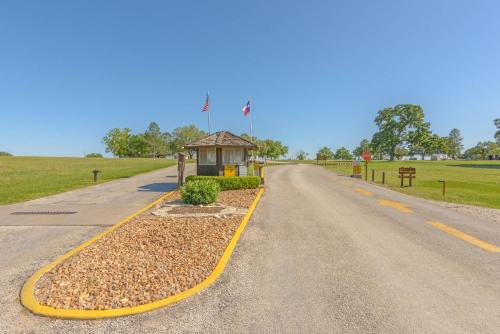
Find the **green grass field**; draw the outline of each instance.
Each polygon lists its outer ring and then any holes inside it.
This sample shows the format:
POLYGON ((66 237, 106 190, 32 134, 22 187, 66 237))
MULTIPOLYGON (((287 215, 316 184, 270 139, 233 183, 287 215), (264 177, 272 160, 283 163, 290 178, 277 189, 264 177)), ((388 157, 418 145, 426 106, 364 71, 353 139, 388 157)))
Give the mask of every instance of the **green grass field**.
MULTIPOLYGON (((375 170, 375 183, 381 183, 382 171, 386 172, 386 185, 390 188, 407 194, 429 199, 496 208, 500 208, 500 161, 377 161, 369 162, 368 171, 368 180, 371 180, 371 169, 375 170), (417 172, 413 187, 400 188, 400 181, 398 174, 398 167, 415 167, 417 172), (442 196, 441 185, 438 180, 446 180, 446 198, 442 196)), ((333 171, 348 175, 352 175, 352 166, 342 166, 328 165, 327 168, 333 171)), ((363 166, 363 179, 364 177, 364 164, 363 166)), ((315 161, 308 161, 314 164, 315 161)), ((404 180, 406 185, 408 180, 404 180)))
POLYGON ((23 201, 84 187, 94 184, 92 170, 97 169, 101 171, 98 177, 98 183, 131 176, 176 164, 176 160, 129 158, 125 159, 109 158, 70 158, 48 157, 0 157, 0 204, 5 204, 23 201))

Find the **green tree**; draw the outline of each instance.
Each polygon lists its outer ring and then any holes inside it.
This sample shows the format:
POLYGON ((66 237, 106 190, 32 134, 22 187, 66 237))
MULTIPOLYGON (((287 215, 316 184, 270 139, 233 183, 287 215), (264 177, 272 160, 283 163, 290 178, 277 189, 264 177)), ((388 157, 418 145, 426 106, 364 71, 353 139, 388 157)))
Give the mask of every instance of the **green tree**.
POLYGON ((131 130, 128 128, 118 129, 120 128, 114 128, 107 133, 102 140, 106 147, 106 152, 111 153, 115 156, 117 156, 121 158, 129 156, 129 139, 131 130))
POLYGON ((403 146, 398 146, 397 148, 396 146, 395 155, 396 159, 399 160, 403 157, 409 155, 409 150, 403 146))
POLYGON ((147 157, 149 152, 149 148, 148 143, 143 134, 136 134, 130 136, 128 142, 128 157, 147 157))
POLYGON ((299 160, 306 160, 308 155, 309 154, 302 150, 299 150, 296 154, 296 159, 299 160))
POLYGON ((463 143, 462 145, 463 139, 459 129, 455 128, 450 131, 450 132, 447 139, 448 150, 450 155, 453 159, 457 159, 461 154, 461 152, 463 149, 463 143))
POLYGON ((421 107, 417 105, 403 104, 390 108, 386 108, 379 111, 377 116, 375 122, 379 129, 379 131, 373 135, 372 144, 376 150, 388 155, 392 161, 396 154, 396 149, 398 146, 402 147, 413 144, 419 143, 423 135, 428 131, 430 124, 425 121, 425 116, 421 107))
POLYGON ((358 147, 356 147, 353 151, 353 155, 356 157, 361 157, 363 152, 369 151, 371 150, 370 145, 370 141, 367 139, 363 139, 360 143, 358 147))
POLYGON ((0 156, 12 156, 12 154, 8 152, 2 151, 0 151, 0 156))
POLYGON ((497 130, 495 134, 496 141, 499 146, 500 144, 500 118, 496 119, 494 121, 495 127, 496 125, 497 130))
POLYGON ((167 147, 168 143, 166 140, 167 137, 161 131, 159 125, 155 122, 151 122, 148 127, 144 134, 144 139, 146 143, 148 152, 151 156, 155 158, 161 155, 167 155, 167 147))
POLYGON ((334 155, 333 151, 329 148, 325 146, 326 147, 321 148, 316 154, 316 159, 319 160, 330 160, 334 159, 334 155))
POLYGON ((342 148, 337 149, 334 155, 335 159, 342 160, 352 160, 353 157, 348 149, 344 147, 340 147, 342 148))
MULTIPOLYGON (((176 128, 173 132, 173 141, 170 149, 174 149, 176 153, 182 150, 182 147, 186 144, 203 137, 207 135, 205 132, 199 129, 194 125, 187 126, 181 127, 176 128)), ((190 159, 192 159, 196 151, 194 150, 187 150, 190 159)))
POLYGON ((475 146, 469 149, 464 152, 464 158, 469 159, 486 159, 490 156, 500 156, 500 147, 495 142, 489 141, 480 142, 475 146))

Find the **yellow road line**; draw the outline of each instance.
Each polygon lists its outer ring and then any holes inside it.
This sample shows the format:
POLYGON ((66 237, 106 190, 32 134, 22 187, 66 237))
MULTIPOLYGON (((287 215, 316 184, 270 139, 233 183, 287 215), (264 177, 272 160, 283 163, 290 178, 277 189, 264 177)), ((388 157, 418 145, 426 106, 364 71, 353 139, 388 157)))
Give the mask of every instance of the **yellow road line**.
POLYGON ((378 204, 382 206, 388 206, 405 213, 413 213, 413 212, 409 207, 408 209, 408 205, 400 202, 393 201, 381 199, 379 201, 378 199, 378 204))
POLYGON ((500 248, 469 235, 462 232, 461 231, 436 221, 428 221, 427 224, 431 225, 438 229, 451 235, 464 241, 481 248, 486 251, 496 253, 500 253, 500 248))
POLYGON ((212 273, 204 280, 194 287, 175 295, 146 304, 130 307, 106 310, 58 309, 40 304, 34 295, 34 290, 36 282, 46 273, 63 261, 130 220, 136 216, 154 206, 170 195, 172 192, 168 193, 152 203, 121 221, 102 233, 84 243, 45 266, 40 269, 27 280, 23 286, 21 292, 21 303, 29 310, 35 314, 51 317, 71 319, 92 319, 116 317, 121 316, 142 313, 163 307, 170 304, 184 299, 204 289, 213 283, 222 273, 243 231, 256 207, 259 200, 264 192, 264 187, 258 193, 232 238, 223 254, 212 273))
POLYGON ((362 194, 366 196, 373 196, 373 193, 362 188, 355 188, 355 192, 356 190, 357 192, 362 194))

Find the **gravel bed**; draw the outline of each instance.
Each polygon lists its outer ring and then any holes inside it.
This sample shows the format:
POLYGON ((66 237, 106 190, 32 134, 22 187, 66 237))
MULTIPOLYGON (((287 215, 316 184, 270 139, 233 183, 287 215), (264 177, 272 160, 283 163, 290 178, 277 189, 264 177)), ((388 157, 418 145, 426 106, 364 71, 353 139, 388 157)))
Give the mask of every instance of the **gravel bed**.
MULTIPOLYGON (((222 218, 208 217, 163 217, 152 215, 151 210, 138 216, 111 232, 60 264, 40 278, 35 287, 35 296, 41 304, 57 308, 99 310, 135 306, 148 303, 171 296, 193 287, 205 279, 214 269, 242 219, 243 215, 233 215, 222 218)), ((223 204, 249 208, 258 190, 221 191, 218 201, 223 204)), ((175 193, 169 200, 178 199, 179 195, 175 193)))

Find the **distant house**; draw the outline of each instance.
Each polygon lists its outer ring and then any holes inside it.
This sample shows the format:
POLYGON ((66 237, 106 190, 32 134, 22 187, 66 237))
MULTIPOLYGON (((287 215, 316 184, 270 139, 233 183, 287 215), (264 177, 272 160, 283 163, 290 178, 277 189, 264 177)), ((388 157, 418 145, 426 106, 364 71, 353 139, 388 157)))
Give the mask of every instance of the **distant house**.
POLYGON ((435 160, 448 160, 449 158, 447 154, 442 153, 438 153, 438 154, 427 155, 422 159, 422 156, 420 155, 408 156, 404 156, 400 159, 402 160, 428 160, 426 161, 435 160))
POLYGON ((197 175, 205 175, 220 176, 224 175, 224 170, 228 167, 234 166, 235 171, 235 175, 246 175, 248 164, 249 151, 256 149, 256 145, 246 140, 227 131, 220 131, 213 134, 184 145, 184 149, 192 149, 196 150, 197 169, 197 175))

